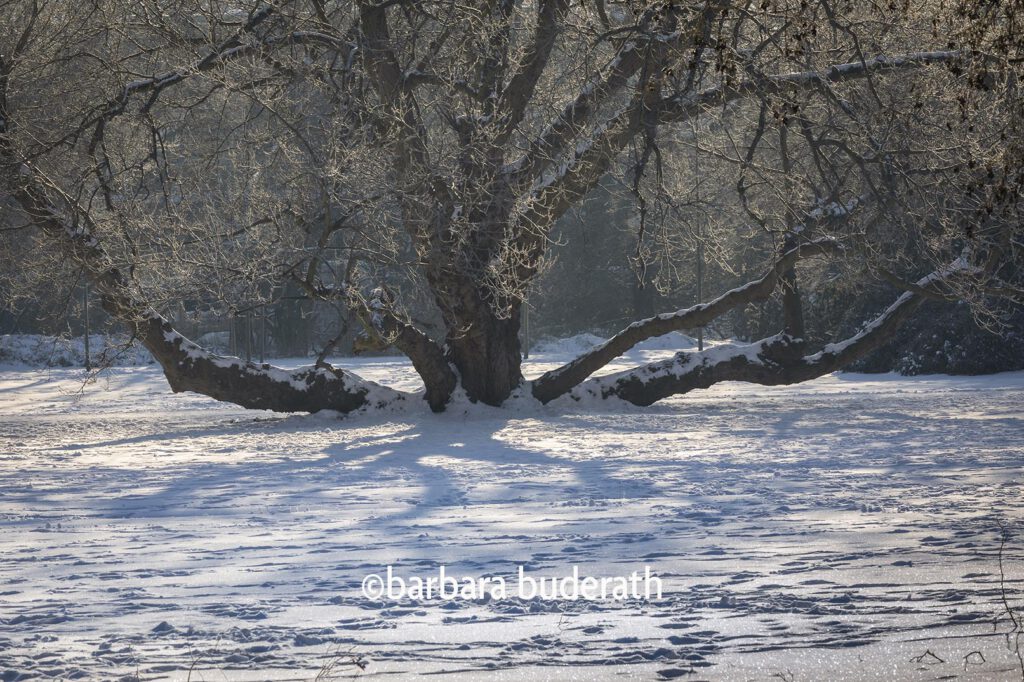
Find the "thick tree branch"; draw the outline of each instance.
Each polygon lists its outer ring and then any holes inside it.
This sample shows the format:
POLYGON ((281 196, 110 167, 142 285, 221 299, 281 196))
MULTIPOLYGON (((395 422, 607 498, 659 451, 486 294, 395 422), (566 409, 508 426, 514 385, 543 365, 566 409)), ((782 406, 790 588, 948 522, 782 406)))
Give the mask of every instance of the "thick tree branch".
POLYGON ((319 300, 344 300, 349 309, 354 312, 365 327, 381 337, 387 345, 393 345, 408 357, 424 382, 425 398, 433 412, 442 412, 450 398, 457 384, 457 376, 445 357, 443 349, 426 334, 396 312, 392 294, 384 289, 377 290, 370 301, 365 300, 353 287, 342 291, 330 289, 300 281, 310 296, 319 300))
MULTIPOLYGON (((129 328, 160 364, 174 392, 192 391, 247 408, 289 412, 315 412, 328 409, 343 412, 405 400, 407 395, 362 379, 342 369, 326 366, 285 370, 266 364, 257 364, 234 358, 217 356, 203 349, 175 331, 168 321, 135 295, 130 279, 112 262, 95 236, 95 227, 85 211, 74 205, 69 197, 61 196, 75 219, 69 219, 54 207, 48 194, 60 194, 52 185, 48 193, 40 176, 26 164, 21 164, 21 173, 12 196, 33 223, 86 272, 106 311, 129 328)), ((0 156, 10 156, 10 149, 6 139, 0 136, 0 156)))
POLYGON ((532 383, 532 391, 535 398, 546 403, 564 394, 614 359, 645 340, 675 331, 704 326, 725 313, 739 306, 768 299, 783 276, 800 259, 836 252, 838 244, 830 239, 820 239, 796 247, 783 254, 769 271, 759 279, 725 293, 712 301, 672 313, 667 313, 635 322, 605 342, 561 367, 546 373, 532 383))
MULTIPOLYGON (((555 170, 535 183, 518 219, 538 230, 545 230, 592 189, 608 171, 617 156, 635 136, 643 132, 643 102, 637 97, 629 105, 597 129, 592 136, 579 142, 571 156, 555 170)), ((749 79, 732 86, 722 85, 663 99, 657 106, 657 121, 662 124, 683 122, 697 116, 707 108, 720 107, 741 99, 795 89, 802 90, 824 87, 832 83, 862 79, 877 73, 916 69, 927 65, 950 62, 963 57, 961 51, 921 52, 895 56, 880 56, 868 60, 835 65, 823 70, 781 74, 749 79)))
POLYGON ((392 49, 392 42, 388 25, 386 7, 364 1, 359 3, 359 15, 360 27, 363 39, 363 60, 372 79, 373 86, 385 104, 398 110, 403 92, 403 74, 397 58, 392 49))
POLYGON ((437 175, 431 164, 427 141, 427 134, 419 115, 411 84, 406 80, 394 48, 388 21, 387 4, 372 4, 364 0, 359 3, 359 28, 361 33, 362 57, 372 85, 384 106, 383 126, 388 129, 395 145, 392 163, 401 185, 401 205, 405 229, 421 249, 435 252, 443 248, 440 237, 450 218, 450 199, 449 184, 437 175))
MULTIPOLYGON (((505 169, 511 184, 516 190, 528 188, 548 165, 556 162, 566 151, 571 143, 593 119, 602 104, 606 103, 627 87, 632 77, 643 67, 645 61, 644 44, 638 40, 625 43, 616 55, 603 70, 593 74, 574 99, 566 105, 561 112, 530 145, 522 157, 508 165, 505 169)), ((649 12, 640 22, 645 25, 650 19, 649 12)))
POLYGON ((520 67, 509 81, 499 100, 498 109, 501 113, 500 122, 502 129, 495 142, 496 146, 504 144, 521 121, 531 100, 552 52, 562 23, 568 11, 570 4, 569 0, 541 0, 538 4, 538 15, 533 44, 523 59, 520 67))
MULTIPOLYGON (((856 335, 841 342, 827 345, 818 353, 802 356, 803 341, 781 334, 744 346, 722 346, 695 353, 678 353, 673 358, 604 377, 589 380, 576 388, 571 394, 576 400, 588 397, 617 397, 636 405, 645 406, 667 397, 711 386, 722 381, 737 381, 767 385, 786 385, 810 380, 841 369, 885 344, 927 299, 924 295, 907 291, 856 335)), ((952 265, 917 281, 915 287, 928 288, 939 282, 971 270, 963 259, 958 259, 952 265)))

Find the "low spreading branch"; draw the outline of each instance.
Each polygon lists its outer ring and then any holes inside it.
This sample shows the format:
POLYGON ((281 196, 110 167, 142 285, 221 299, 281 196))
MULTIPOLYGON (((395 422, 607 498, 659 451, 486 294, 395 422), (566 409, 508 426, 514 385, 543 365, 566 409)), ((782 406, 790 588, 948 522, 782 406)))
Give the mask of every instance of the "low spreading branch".
MULTIPOLYGON (((570 395, 578 400, 588 397, 610 398, 616 397, 639 406, 647 406, 667 397, 705 388, 724 381, 736 381, 766 385, 786 385, 810 380, 838 370, 863 357, 886 343, 906 320, 928 299, 925 295, 909 291, 904 293, 891 305, 857 334, 841 342, 828 345, 814 355, 803 355, 803 341, 784 334, 775 335, 748 345, 737 346, 725 345, 694 353, 681 352, 669 359, 645 365, 623 372, 588 380, 574 389, 570 395)), ((963 258, 917 281, 916 287, 928 289, 955 276, 972 271, 963 258)))
POLYGON ((362 323, 383 339, 388 344, 394 346, 407 356, 424 382, 425 390, 424 397, 434 412, 442 412, 457 385, 457 375, 448 362, 441 347, 412 323, 396 312, 392 295, 385 289, 376 290, 374 298, 369 301, 364 300, 353 288, 345 293, 345 299, 362 323))
POLYGON ((425 389, 424 397, 434 412, 442 412, 458 382, 456 373, 446 359, 443 348, 397 310, 393 294, 384 287, 376 289, 373 297, 369 302, 353 287, 337 288, 325 286, 308 277, 293 279, 313 300, 328 301, 340 301, 356 316, 368 332, 383 341, 383 347, 394 346, 409 358, 424 383, 425 389))
POLYGON ((562 367, 549 371, 533 382, 532 391, 535 398, 546 403, 564 394, 611 361, 645 340, 672 332, 704 326, 736 307, 767 299, 776 288, 783 274, 801 259, 831 253, 838 249, 837 243, 830 239, 818 239, 787 251, 764 276, 725 293, 714 300, 672 313, 667 313, 633 323, 604 343, 581 355, 562 367))
MULTIPOLYGON (((342 369, 326 365, 288 370, 210 353, 177 332, 168 321, 135 294, 131 281, 110 259, 95 235, 95 228, 86 211, 50 185, 30 166, 22 163, 19 183, 12 195, 27 216, 84 271, 101 299, 104 310, 128 327, 160 364, 173 392, 191 391, 247 408, 289 412, 313 412, 331 410, 346 413, 365 407, 378 407, 407 399, 407 394, 370 382, 342 369), (59 195, 74 219, 59 211, 49 197, 51 193, 59 195)), ((10 150, 6 144, 0 144, 0 153, 10 150)))

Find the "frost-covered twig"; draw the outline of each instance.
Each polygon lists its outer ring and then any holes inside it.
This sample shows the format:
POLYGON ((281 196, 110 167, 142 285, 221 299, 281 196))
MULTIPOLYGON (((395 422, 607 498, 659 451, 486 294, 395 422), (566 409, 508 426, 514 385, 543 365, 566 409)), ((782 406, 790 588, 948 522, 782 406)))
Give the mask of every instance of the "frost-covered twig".
POLYGON ((1024 626, 1021 615, 1010 605, 1008 590, 1006 584, 1006 574, 1004 564, 1005 548, 1009 533, 1003 520, 999 518, 998 523, 1000 534, 1000 542, 998 552, 998 564, 1000 575, 1000 596, 1005 615, 1010 619, 1012 628, 1004 634, 1008 648, 1014 653, 1018 661, 1022 680, 1024 680, 1024 654, 1021 650, 1021 637, 1024 633, 1024 626))

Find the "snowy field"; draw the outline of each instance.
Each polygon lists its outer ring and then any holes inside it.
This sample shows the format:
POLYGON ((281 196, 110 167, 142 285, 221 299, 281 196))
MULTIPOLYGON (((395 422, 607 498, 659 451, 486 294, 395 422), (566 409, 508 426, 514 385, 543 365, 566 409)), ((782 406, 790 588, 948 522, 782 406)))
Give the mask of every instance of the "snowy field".
MULTIPOLYGON (((596 410, 567 402, 502 410, 466 405, 438 417, 419 407, 382 416, 288 416, 245 411, 194 395, 172 395, 155 367, 115 367, 83 387, 81 370, 7 368, 0 378, 0 679, 327 680, 351 676, 403 679, 419 672, 440 679, 931 680, 935 679, 1022 679, 1021 664, 1004 636, 1013 626, 1003 599, 1024 615, 1024 468, 1024 372, 977 378, 836 375, 783 389, 726 384, 643 409, 608 404, 596 410), (400 575, 434 576, 442 563, 451 575, 514 577, 517 565, 535 576, 624 576, 648 566, 664 581, 663 598, 595 601, 495 599, 373 601, 361 593, 362 580, 392 564, 400 575), (1009 535, 999 565, 1001 528, 1009 535)), ((416 377, 399 359, 361 359, 346 364, 369 378, 414 389, 416 377)), ((530 376, 565 358, 542 355, 526 364, 530 376)))

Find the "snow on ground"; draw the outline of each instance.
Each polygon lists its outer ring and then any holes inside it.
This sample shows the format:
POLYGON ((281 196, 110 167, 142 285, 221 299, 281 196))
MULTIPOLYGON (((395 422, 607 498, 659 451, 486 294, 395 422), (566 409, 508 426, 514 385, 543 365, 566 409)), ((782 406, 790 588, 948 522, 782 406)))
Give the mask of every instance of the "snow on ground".
MULTIPOLYGON (((420 407, 383 416, 288 416, 245 411, 194 395, 172 395, 155 367, 121 367, 83 387, 80 369, 0 369, 0 679, 303 680, 443 673, 442 679, 609 679, 830 680, 1021 679, 1021 669, 1003 634, 1011 629, 1002 599, 1024 612, 1024 498, 1021 494, 1024 372, 974 378, 833 375, 798 387, 772 388, 727 384, 641 409, 614 405, 588 412, 570 402, 502 410, 470 406, 437 416, 420 407), (665 581, 663 598, 649 601, 439 600, 388 602, 362 596, 361 581, 391 564, 399 575, 436 576, 439 564, 458 576, 513 575, 519 564, 532 576, 625 575, 648 566, 665 581), (999 574, 1000 525, 1010 533, 999 574)), ((401 360, 385 358, 346 363, 367 377, 413 389, 416 378, 401 360)), ((565 358, 541 354, 527 365, 530 376, 565 358)), ((631 359, 655 359, 658 350, 640 350, 631 359)))

